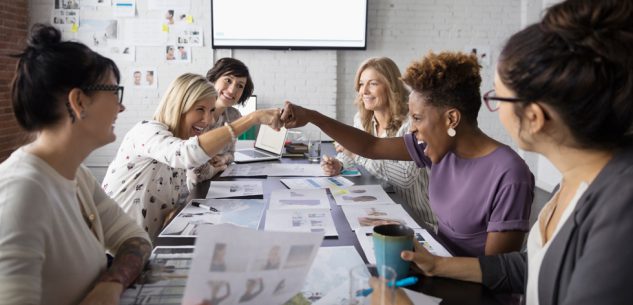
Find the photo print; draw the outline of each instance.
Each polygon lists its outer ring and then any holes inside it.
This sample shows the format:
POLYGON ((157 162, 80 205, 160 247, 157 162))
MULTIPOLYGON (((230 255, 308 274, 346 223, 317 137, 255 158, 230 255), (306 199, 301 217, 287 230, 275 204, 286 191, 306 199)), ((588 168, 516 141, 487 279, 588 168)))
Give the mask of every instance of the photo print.
POLYGON ((157 68, 137 67, 133 67, 130 71, 130 76, 131 84, 130 82, 131 87, 135 88, 144 89, 158 89, 157 79, 158 81, 157 68))
POLYGON ((172 62, 187 63, 191 62, 191 47, 184 45, 167 45, 165 48, 165 62, 172 62))

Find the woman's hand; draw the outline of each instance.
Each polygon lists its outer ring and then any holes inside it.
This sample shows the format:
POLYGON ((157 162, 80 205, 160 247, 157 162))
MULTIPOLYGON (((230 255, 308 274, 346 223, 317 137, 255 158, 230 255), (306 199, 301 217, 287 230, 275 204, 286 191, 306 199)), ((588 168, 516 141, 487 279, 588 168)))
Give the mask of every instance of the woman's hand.
POLYGON ((115 305, 119 304, 119 302, 123 289, 122 284, 117 282, 98 282, 95 286, 82 301, 79 305, 109 305, 113 304, 115 305))
POLYGON ((288 101, 286 101, 284 107, 283 111, 281 115, 281 120, 286 128, 291 128, 300 127, 305 125, 309 122, 308 115, 308 110, 302 107, 295 105, 288 101))
POLYGON ((387 305, 413 305, 412 301, 408 297, 403 289, 397 288, 395 291, 395 299, 389 294, 393 294, 390 289, 386 289, 380 286, 384 284, 377 278, 373 277, 370 280, 370 287, 374 290, 371 294, 371 305, 377 305, 382 304, 380 300, 385 299, 387 305), (383 296, 383 292, 390 295, 383 296), (393 300, 393 303, 390 301, 393 300))
POLYGON ((342 153, 346 155, 348 157, 352 159, 354 159, 356 155, 351 152, 341 145, 337 143, 335 143, 335 149, 337 153, 342 153))
POLYGON ((211 158, 209 162, 212 167, 216 168, 220 168, 224 166, 224 170, 226 167, 231 161, 232 163, 232 158, 230 154, 218 154, 211 158))
POLYGON ((414 240, 414 252, 405 250, 401 252, 401 258, 406 261, 409 261, 415 263, 416 267, 424 274, 428 276, 434 276, 434 273, 438 257, 432 254, 427 250, 416 240, 414 240))
POLYGON ((281 109, 277 108, 273 108, 269 109, 262 109, 255 111, 256 118, 260 124, 268 125, 272 128, 278 131, 283 125, 283 124, 280 118, 281 114, 281 109))
POLYGON ((339 175, 341 171, 343 166, 341 162, 337 159, 335 157, 331 157, 324 154, 321 163, 321 167, 324 173, 329 176, 334 176, 339 175))

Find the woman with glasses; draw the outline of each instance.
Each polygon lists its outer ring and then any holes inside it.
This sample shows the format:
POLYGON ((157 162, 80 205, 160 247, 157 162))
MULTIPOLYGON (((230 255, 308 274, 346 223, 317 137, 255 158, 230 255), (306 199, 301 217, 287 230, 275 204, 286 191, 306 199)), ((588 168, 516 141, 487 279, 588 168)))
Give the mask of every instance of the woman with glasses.
MULTIPOLYGON (((513 35, 502 50, 495 77, 495 92, 489 94, 487 99, 492 109, 498 109, 500 119, 507 131, 521 148, 543 154, 563 175, 557 191, 540 213, 528 236, 527 253, 514 253, 476 258, 438 258, 418 246, 415 252, 403 251, 402 258, 415 262, 426 275, 447 277, 482 283, 494 290, 525 294, 526 304, 631 304, 633 300, 630 284, 633 279, 633 247, 630 242, 633 235, 633 138, 632 133, 633 111, 633 59, 630 52, 633 48, 633 3, 629 1, 607 0, 600 1, 574 0, 561 3, 549 8, 543 20, 513 35)), ((398 304, 409 304, 403 297, 398 304)))
MULTIPOLYGON (((356 73, 355 80, 355 87, 357 94, 355 101, 358 111, 354 117, 354 127, 376 136, 385 137, 402 136, 410 130, 410 122, 407 115, 407 91, 400 80, 401 75, 398 66, 390 58, 384 57, 368 58, 361 64, 356 73)), ((326 174, 332 176, 339 175, 343 168, 353 166, 357 164, 362 166, 375 176, 384 181, 384 184, 392 186, 394 190, 404 201, 416 222, 434 228, 438 225, 429 204, 428 193, 428 175, 426 169, 420 168, 412 161, 376 160, 361 157, 346 150, 343 146, 337 145, 338 154, 335 158, 324 156, 321 166, 326 174)))
POLYGON ((317 112, 287 103, 282 117, 287 127, 301 126, 309 122, 316 125, 351 152, 372 159, 413 160, 420 167, 430 168, 429 189, 430 205, 437 218, 439 238, 457 255, 474 256, 515 251, 521 248, 524 235, 528 228, 530 208, 533 197, 534 179, 524 161, 509 147, 500 143, 486 135, 477 125, 477 116, 481 105, 480 88, 480 67, 475 56, 461 53, 443 52, 438 54, 431 53, 408 67, 402 79, 411 89, 408 105, 411 124, 410 133, 402 137, 378 138, 329 118, 317 112))
POLYGON ((117 303, 124 288, 128 287, 140 273, 151 251, 148 235, 106 195, 88 169, 80 164, 92 151, 115 140, 113 126, 118 114, 125 109, 120 103, 123 91, 119 84, 119 71, 114 62, 92 51, 81 43, 61 41, 61 33, 55 28, 38 24, 33 27, 25 49, 17 56, 18 62, 11 88, 11 97, 15 118, 22 128, 35 134, 35 141, 17 149, 0 167, 0 304, 70 304, 117 303), (107 268, 106 251, 116 256, 111 266, 107 268))
POLYGON ((214 116, 217 93, 212 83, 200 75, 187 73, 180 76, 170 84, 159 105, 152 120, 147 120, 137 123, 125 136, 115 158, 109 166, 102 184, 104 191, 119 203, 125 212, 147 231, 153 240, 158 236, 165 223, 180 206, 188 193, 187 184, 193 185, 197 181, 209 179, 218 171, 225 169, 226 165, 213 168, 209 162, 211 158, 229 144, 235 142, 237 136, 256 124, 267 124, 274 128, 280 128, 279 109, 266 109, 258 110, 233 122, 209 131, 204 130, 216 121, 214 116))

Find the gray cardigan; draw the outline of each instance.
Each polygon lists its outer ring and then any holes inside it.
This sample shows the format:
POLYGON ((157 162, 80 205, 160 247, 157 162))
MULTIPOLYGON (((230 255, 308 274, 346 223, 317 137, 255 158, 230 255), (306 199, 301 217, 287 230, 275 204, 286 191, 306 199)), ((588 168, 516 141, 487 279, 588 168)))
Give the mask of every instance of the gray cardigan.
MULTIPOLYGON (((539 305, 556 304, 633 304, 633 145, 619 151, 598 175, 579 200, 573 212, 552 241, 541 265, 538 283, 539 305)), ((494 256, 479 257, 484 284, 493 290, 524 293, 527 276, 527 258, 525 253, 511 253, 494 256)))

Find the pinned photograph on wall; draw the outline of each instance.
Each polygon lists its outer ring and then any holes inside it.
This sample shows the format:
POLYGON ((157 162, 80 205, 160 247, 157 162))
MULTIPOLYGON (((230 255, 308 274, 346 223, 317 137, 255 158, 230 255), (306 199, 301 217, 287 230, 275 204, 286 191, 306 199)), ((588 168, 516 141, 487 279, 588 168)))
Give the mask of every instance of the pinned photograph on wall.
POLYGON ((186 63, 191 62, 191 47, 184 45, 167 45, 165 48, 165 61, 170 62, 175 62, 186 63))
POLYGON ((203 46, 203 34, 202 27, 185 23, 181 23, 169 28, 169 43, 171 44, 189 46, 203 46))
MULTIPOLYGON (((106 57, 110 58, 115 61, 135 62, 136 49, 135 46, 129 43, 118 40, 110 40, 107 47, 95 49, 94 50, 106 57)), ((153 76, 155 81, 155 75, 151 75, 153 76)))
POLYGON ((158 77, 156 68, 138 67, 134 67, 130 69, 130 83, 131 87, 135 88, 146 89, 157 89, 157 81, 158 77))
POLYGON ((70 31, 74 29, 78 29, 80 17, 79 19, 79 10, 55 9, 52 14, 51 19, 52 25, 56 27, 62 31, 70 31))
POLYGON ((118 37, 118 25, 117 20, 84 19, 82 17, 81 23, 81 27, 77 33, 77 39, 94 50, 101 48, 107 48, 112 40, 116 40, 118 37))
POLYGON ((179 25, 184 24, 186 24, 188 20, 192 20, 191 15, 188 13, 182 10, 171 8, 164 10, 164 24, 170 27, 179 25))
POLYGON ((114 8, 114 15, 118 17, 135 17, 136 13, 136 1, 134 0, 113 0, 113 4, 112 5, 114 8))
POLYGON ((80 5, 79 0, 55 0, 55 9, 73 10, 77 10, 80 9, 80 5))

